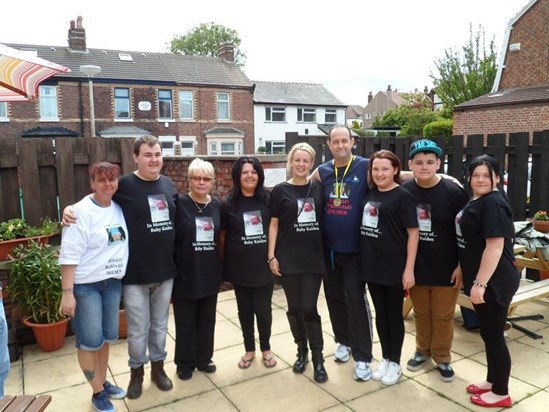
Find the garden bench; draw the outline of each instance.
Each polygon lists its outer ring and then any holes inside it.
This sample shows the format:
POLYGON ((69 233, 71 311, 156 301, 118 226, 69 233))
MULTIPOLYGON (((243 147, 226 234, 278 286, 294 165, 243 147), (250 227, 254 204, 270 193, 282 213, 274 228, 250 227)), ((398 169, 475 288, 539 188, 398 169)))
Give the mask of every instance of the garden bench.
POLYGON ((51 402, 52 398, 50 395, 21 395, 17 396, 7 395, 0 401, 0 412, 43 412, 51 402))

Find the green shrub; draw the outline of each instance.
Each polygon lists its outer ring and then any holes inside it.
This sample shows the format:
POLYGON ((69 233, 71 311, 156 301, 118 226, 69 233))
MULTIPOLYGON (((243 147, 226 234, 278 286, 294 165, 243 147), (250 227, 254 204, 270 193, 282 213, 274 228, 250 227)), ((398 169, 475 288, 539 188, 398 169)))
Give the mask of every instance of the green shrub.
POLYGON ((426 138, 430 138, 437 137, 441 136, 448 137, 452 136, 453 128, 453 120, 449 119, 442 119, 435 121, 431 122, 425 125, 423 129, 423 136, 426 138))

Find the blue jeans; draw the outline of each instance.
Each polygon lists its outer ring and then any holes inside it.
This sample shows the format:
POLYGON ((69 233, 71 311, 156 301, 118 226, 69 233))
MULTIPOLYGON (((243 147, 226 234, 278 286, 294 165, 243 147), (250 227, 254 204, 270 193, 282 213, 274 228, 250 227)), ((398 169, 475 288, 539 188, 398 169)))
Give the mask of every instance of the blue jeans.
POLYGON ((150 361, 162 361, 166 359, 166 342, 169 314, 169 307, 173 283, 173 278, 160 283, 140 285, 124 285, 123 289, 124 303, 128 327, 128 340, 129 364, 130 368, 137 369, 150 361))
POLYGON ((6 318, 3 303, 1 296, 1 286, 0 289, 0 399, 4 398, 4 384, 9 372, 10 368, 10 362, 8 346, 8 331, 6 318))
POLYGON ((119 279, 110 278, 99 282, 80 284, 74 284, 74 296, 76 300, 76 306, 75 315, 71 322, 71 325, 76 338, 76 348, 87 351, 96 351, 102 348, 105 343, 114 343, 118 338, 119 314, 122 281, 119 279))

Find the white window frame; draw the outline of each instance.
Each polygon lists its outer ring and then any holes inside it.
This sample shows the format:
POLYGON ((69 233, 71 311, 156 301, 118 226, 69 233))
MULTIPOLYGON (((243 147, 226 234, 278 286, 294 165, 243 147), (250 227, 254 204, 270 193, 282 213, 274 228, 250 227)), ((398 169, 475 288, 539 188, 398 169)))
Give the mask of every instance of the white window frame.
POLYGON ((114 98, 114 115, 115 121, 132 121, 131 114, 131 106, 130 102, 131 94, 129 88, 114 88, 113 94, 114 98), (117 92, 127 91, 127 96, 117 96, 117 92), (127 116, 121 116, 120 113, 125 113, 123 112, 127 113, 127 116))
POLYGON ((181 142, 182 150, 182 156, 193 156, 196 154, 196 150, 197 140, 195 136, 180 136, 179 141, 181 142))
POLYGON ((179 118, 182 120, 194 120, 194 106, 193 91, 189 90, 179 90, 179 118), (186 108, 186 110, 182 109, 186 108), (190 111, 190 116, 189 114, 190 111))
POLYGON ((8 109, 7 102, 0 102, 0 122, 8 122, 9 120, 8 113, 8 109))
POLYGON ((275 123, 276 122, 285 123, 286 121, 286 108, 284 107, 265 107, 265 119, 267 122, 271 122, 275 123), (281 117, 281 119, 278 118, 281 117))
POLYGON ((286 149, 286 145, 285 141, 281 140, 283 141, 270 141, 266 142, 266 146, 268 149, 268 153, 271 154, 285 154, 286 149), (280 150, 275 150, 275 149, 279 149, 280 150))
POLYGON ((158 120, 160 121, 173 120, 173 95, 172 90, 166 89, 158 89, 158 120), (169 111, 169 116, 162 116, 161 113, 164 109, 161 108, 166 105, 165 109, 169 111), (167 97, 168 92, 169 94, 169 100, 167 97), (161 96, 165 94, 166 96, 161 96))
POLYGON ((57 86, 39 86, 39 99, 40 117, 40 121, 59 121, 58 107, 57 90, 57 86))
POLYGON ((303 123, 316 123, 316 109, 308 108, 297 108, 298 112, 297 121, 303 123))
POLYGON ((225 121, 230 121, 231 117, 230 108, 230 97, 229 93, 225 92, 217 92, 217 120, 222 122, 225 121))
POLYGON ((325 109, 325 119, 324 123, 327 124, 337 124, 337 110, 335 109, 325 109), (333 117, 333 120, 329 120, 328 121, 329 117, 333 117))
POLYGON ((208 138, 208 155, 243 155, 243 138, 208 138), (233 144, 233 150, 223 150, 223 146, 229 144, 233 144))

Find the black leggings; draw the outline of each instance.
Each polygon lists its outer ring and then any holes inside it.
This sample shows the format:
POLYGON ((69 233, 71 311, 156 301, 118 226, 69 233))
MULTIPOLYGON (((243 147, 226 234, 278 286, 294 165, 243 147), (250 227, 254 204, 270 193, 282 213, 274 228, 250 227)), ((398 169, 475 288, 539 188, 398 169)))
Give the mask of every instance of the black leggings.
POLYGON ((260 349, 262 352, 270 350, 270 341, 272 321, 272 314, 271 303, 273 291, 273 284, 260 287, 254 287, 242 286, 234 284, 234 289, 236 297, 239 318, 243 334, 245 350, 248 352, 255 352, 254 324, 255 322, 254 315, 257 320, 257 326, 259 334, 260 349))
POLYGON ((492 384, 492 392, 500 396, 508 395, 508 386, 511 368, 511 359, 504 335, 504 330, 507 319, 509 307, 500 305, 499 303, 487 300, 484 304, 474 305, 480 324, 480 334, 485 344, 487 364, 488 368, 486 380, 492 384))
POLYGON ((320 319, 317 309, 317 304, 322 278, 321 274, 301 273, 299 274, 293 274, 283 275, 280 279, 281 284, 285 293, 288 305, 288 315, 296 316, 302 314, 304 322, 313 322, 320 319))

